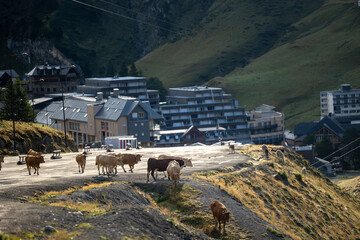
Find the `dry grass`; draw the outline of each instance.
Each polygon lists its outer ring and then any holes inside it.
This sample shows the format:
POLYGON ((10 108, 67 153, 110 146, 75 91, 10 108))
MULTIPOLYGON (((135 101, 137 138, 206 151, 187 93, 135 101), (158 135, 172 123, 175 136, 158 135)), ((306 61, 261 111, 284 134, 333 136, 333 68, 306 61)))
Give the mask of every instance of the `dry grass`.
POLYGON ((195 199, 202 193, 191 186, 179 186, 174 190, 169 184, 169 189, 167 193, 163 195, 154 192, 150 189, 145 193, 137 189, 138 192, 144 195, 155 209, 169 216, 169 220, 176 226, 181 228, 185 228, 190 231, 192 230, 188 226, 204 232, 206 234, 211 237, 221 239, 246 239, 247 237, 246 233, 242 231, 239 227, 230 222, 231 223, 226 226, 227 232, 226 234, 220 233, 215 229, 213 217, 210 211, 206 212, 203 209, 202 203, 195 199))
POLYGON ((96 188, 100 188, 107 187, 113 184, 117 184, 119 182, 103 182, 101 183, 89 183, 84 186, 80 187, 75 186, 64 190, 58 191, 49 191, 42 194, 35 193, 33 197, 24 197, 23 199, 33 203, 55 206, 64 207, 76 211, 87 212, 89 216, 97 215, 101 215, 111 211, 112 207, 111 201, 107 201, 104 199, 105 204, 102 204, 97 201, 89 202, 83 202, 63 201, 47 201, 47 200, 57 196, 65 195, 69 195, 76 191, 84 191, 96 188))
POLYGON ((286 163, 284 166, 279 164, 276 158, 272 155, 269 160, 262 159, 261 146, 250 146, 240 151, 260 161, 254 161, 254 167, 231 172, 226 171, 215 174, 200 173, 195 176, 211 182, 230 194, 263 219, 294 239, 356 239, 360 234, 360 203, 321 175, 317 170, 311 169, 307 162, 300 157, 291 152, 285 153, 286 159, 286 163), (303 165, 308 168, 307 175, 299 177, 303 165))
POLYGON ((351 179, 345 180, 339 183, 338 185, 345 190, 351 194, 355 197, 359 199, 360 195, 360 176, 356 177, 351 179))

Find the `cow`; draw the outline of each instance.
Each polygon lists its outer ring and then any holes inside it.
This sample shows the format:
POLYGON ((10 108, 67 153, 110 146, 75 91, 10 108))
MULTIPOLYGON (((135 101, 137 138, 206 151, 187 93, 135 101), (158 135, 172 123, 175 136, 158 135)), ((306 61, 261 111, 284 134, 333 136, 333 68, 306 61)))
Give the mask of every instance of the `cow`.
POLYGON ((169 162, 168 166, 166 170, 168 174, 170 180, 170 177, 173 184, 174 188, 176 188, 176 183, 178 183, 180 179, 180 172, 181 168, 179 163, 175 160, 169 162))
POLYGON ((138 154, 134 154, 124 153, 126 154, 121 154, 122 159, 122 163, 121 165, 125 173, 126 173, 126 171, 124 167, 125 164, 128 164, 130 168, 129 172, 133 173, 134 165, 139 162, 141 161, 141 159, 142 155, 138 154))
POLYGON ((0 155, 0 171, 2 167, 2 162, 4 162, 4 155, 0 155))
POLYGON ((210 205, 210 208, 212 212, 215 222, 215 228, 217 228, 217 224, 219 224, 219 231, 221 234, 221 223, 223 223, 223 229, 224 233, 226 233, 225 226, 226 222, 229 222, 229 219, 230 213, 222 203, 216 200, 213 200, 210 205))
POLYGON ((185 166, 189 167, 193 167, 193 165, 191 159, 192 158, 187 158, 172 156, 165 155, 161 155, 157 158, 162 159, 168 159, 179 160, 183 160, 185 164, 185 166))
POLYGON ((149 178, 150 172, 155 182, 156 180, 154 173, 155 170, 164 172, 167 168, 169 163, 170 162, 174 160, 178 162, 180 166, 181 167, 185 166, 185 164, 184 160, 180 159, 168 158, 149 158, 147 164, 147 182, 149 182, 149 178))
POLYGON ((30 149, 27 154, 28 155, 37 156, 41 156, 41 153, 39 152, 33 151, 35 150, 30 149))
POLYGON ((31 168, 32 166, 35 170, 34 175, 36 172, 38 176, 39 174, 40 163, 45 163, 44 158, 43 156, 37 156, 27 155, 25 158, 25 160, 29 174, 30 176, 31 174, 31 168))
POLYGON ((268 147, 264 144, 262 146, 263 155, 264 154, 266 159, 270 158, 269 157, 269 151, 268 147))
POLYGON ((84 171, 86 163, 86 155, 84 154, 78 154, 76 157, 76 161, 78 165, 79 171, 79 173, 84 173, 84 171))
POLYGON ((117 165, 121 165, 122 164, 122 160, 121 156, 112 154, 103 154, 96 156, 95 166, 96 165, 97 165, 99 174, 100 176, 100 167, 104 168, 102 170, 103 174, 106 174, 104 173, 104 169, 105 167, 108 176, 110 176, 108 175, 114 171, 114 175, 118 174, 117 173, 117 165))

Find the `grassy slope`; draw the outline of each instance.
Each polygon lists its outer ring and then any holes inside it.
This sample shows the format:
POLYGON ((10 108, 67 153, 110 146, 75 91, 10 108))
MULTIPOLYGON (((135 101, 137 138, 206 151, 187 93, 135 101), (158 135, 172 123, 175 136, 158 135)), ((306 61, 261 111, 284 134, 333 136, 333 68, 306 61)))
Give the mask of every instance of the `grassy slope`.
POLYGON ((201 84, 216 76, 222 76, 232 71, 235 67, 245 65, 249 59, 259 56, 271 48, 272 44, 283 34, 287 26, 293 23, 319 6, 319 2, 307 1, 298 2, 292 1, 287 1, 284 5, 284 1, 236 1, 228 0, 226 1, 216 1, 208 11, 206 17, 204 17, 198 32, 191 36, 185 37, 176 42, 165 44, 138 61, 136 66, 147 76, 155 76, 162 80, 166 87, 171 87, 201 84))
POLYGON ((211 171, 196 175, 200 178, 209 181, 218 186, 238 200, 264 220, 267 221, 293 239, 358 239, 360 232, 360 202, 355 198, 341 189, 327 178, 325 178, 316 170, 311 167, 308 162, 298 155, 291 152, 285 154, 285 165, 281 165, 275 157, 275 150, 268 160, 264 160, 260 145, 251 145, 239 151, 242 153, 248 155, 255 159, 254 166, 247 169, 234 169, 228 168, 221 171, 211 171), (303 165, 308 169, 306 175, 301 174, 303 165))
MULTIPOLYGON (((215 77, 205 84, 221 87, 238 99, 240 104, 250 109, 264 103, 276 106, 278 110, 284 112, 286 116, 286 126, 291 129, 297 122, 318 120, 320 115, 319 104, 319 91, 338 89, 341 83, 349 83, 358 88, 360 84, 359 80, 356 76, 360 73, 358 57, 360 52, 360 31, 359 24, 360 9, 354 6, 353 1, 328 1, 321 7, 287 28, 288 32, 279 37, 271 49, 263 45, 264 41, 259 41, 260 37, 259 32, 267 32, 276 29, 274 25, 270 26, 267 22, 276 22, 279 16, 275 14, 266 16, 260 14, 265 4, 256 7, 252 3, 244 1, 216 6, 208 14, 214 18, 205 25, 202 31, 190 38, 184 38, 174 43, 167 44, 152 52, 137 62, 137 66, 142 69, 145 75, 158 76, 164 83, 165 87, 172 87, 197 84, 202 84, 206 78, 215 75, 220 76, 227 71, 214 71, 223 68, 226 64, 239 67, 224 77, 215 77), (241 58, 260 53, 259 47, 268 51, 258 58, 251 60, 250 64, 243 68, 241 58), (237 11, 225 10, 224 6, 231 6, 237 11)), ((285 15, 280 17, 285 23, 290 23, 294 19, 285 15)), ((315 8, 307 3, 308 8, 300 10, 305 12, 315 8)), ((295 11, 291 7, 287 6, 288 11, 295 11)), ((285 12, 285 6, 280 12, 285 12)), ((279 27, 275 32, 280 33, 279 27)))
POLYGON ((290 127, 300 121, 318 120, 320 113, 319 106, 319 91, 338 89, 341 83, 350 83, 355 87, 360 88, 360 82, 357 76, 360 72, 360 66, 357 57, 360 53, 360 13, 359 8, 355 8, 352 3, 341 3, 327 4, 317 11, 295 24, 296 31, 287 34, 288 42, 279 46, 256 60, 244 68, 240 68, 230 74, 223 79, 213 79, 211 84, 221 86, 230 91, 239 101, 251 108, 263 103, 274 105, 286 114, 287 126, 290 127))
MULTIPOLYGON (((59 149, 63 151, 76 151, 77 147, 75 142, 70 135, 67 139, 69 149, 66 150, 65 145, 64 137, 64 132, 55 129, 51 127, 33 123, 15 122, 15 133, 16 139, 17 149, 21 154, 25 154, 30 148, 39 151, 40 146, 42 143, 47 144, 52 144, 47 146, 48 150, 54 149, 59 149)), ((0 141, 1 145, 0 154, 12 154, 11 148, 13 144, 13 126, 11 121, 0 121, 0 141)))

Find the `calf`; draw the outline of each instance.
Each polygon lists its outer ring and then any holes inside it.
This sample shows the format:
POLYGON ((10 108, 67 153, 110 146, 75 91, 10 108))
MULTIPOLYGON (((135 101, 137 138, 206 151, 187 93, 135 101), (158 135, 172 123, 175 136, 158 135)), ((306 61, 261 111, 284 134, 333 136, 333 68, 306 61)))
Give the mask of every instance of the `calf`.
POLYGON ((169 162, 170 162, 174 160, 178 162, 181 168, 185 164, 184 160, 180 159, 166 158, 156 159, 158 158, 149 158, 147 164, 147 182, 149 182, 149 178, 150 172, 155 182, 156 180, 154 173, 155 170, 164 172, 165 170, 166 172, 169 162))
POLYGON ((78 154, 76 157, 76 161, 78 165, 79 171, 80 174, 81 172, 84 173, 84 171, 86 163, 86 155, 84 154, 78 154))
POLYGON ((221 223, 223 223, 224 234, 226 232, 225 230, 225 226, 226 222, 229 222, 229 219, 230 213, 222 203, 214 199, 210 205, 210 208, 212 212, 215 222, 215 227, 216 229, 218 222, 219 224, 219 231, 221 234, 221 223))
POLYGON ((179 163, 175 160, 168 163, 167 171, 169 179, 171 178, 171 180, 173 184, 174 188, 176 188, 176 183, 178 183, 180 179, 180 172, 181 168, 179 163))
POLYGON ((44 158, 43 156, 35 156, 29 155, 25 157, 25 160, 29 174, 30 176, 31 174, 31 168, 32 166, 35 170, 34 175, 36 172, 38 176, 39 174, 40 163, 45 163, 44 158))

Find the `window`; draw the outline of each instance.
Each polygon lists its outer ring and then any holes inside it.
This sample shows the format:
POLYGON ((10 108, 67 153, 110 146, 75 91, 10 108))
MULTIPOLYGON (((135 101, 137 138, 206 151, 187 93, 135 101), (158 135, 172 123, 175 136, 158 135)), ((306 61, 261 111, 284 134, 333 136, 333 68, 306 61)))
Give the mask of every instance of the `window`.
POLYGON ((144 126, 144 123, 141 123, 141 126, 144 126))
POLYGON ((136 112, 132 113, 132 118, 138 118, 138 114, 139 113, 136 112))
POLYGON ((137 123, 134 123, 135 128, 137 125, 137 123))
POLYGON ((109 130, 109 124, 106 122, 101 122, 101 130, 104 131, 104 132, 109 130))
POLYGON ((144 136, 144 133, 140 134, 143 136, 144 136))
POLYGON ((144 118, 145 114, 144 116, 144 112, 139 112, 138 115, 139 118, 144 118))

